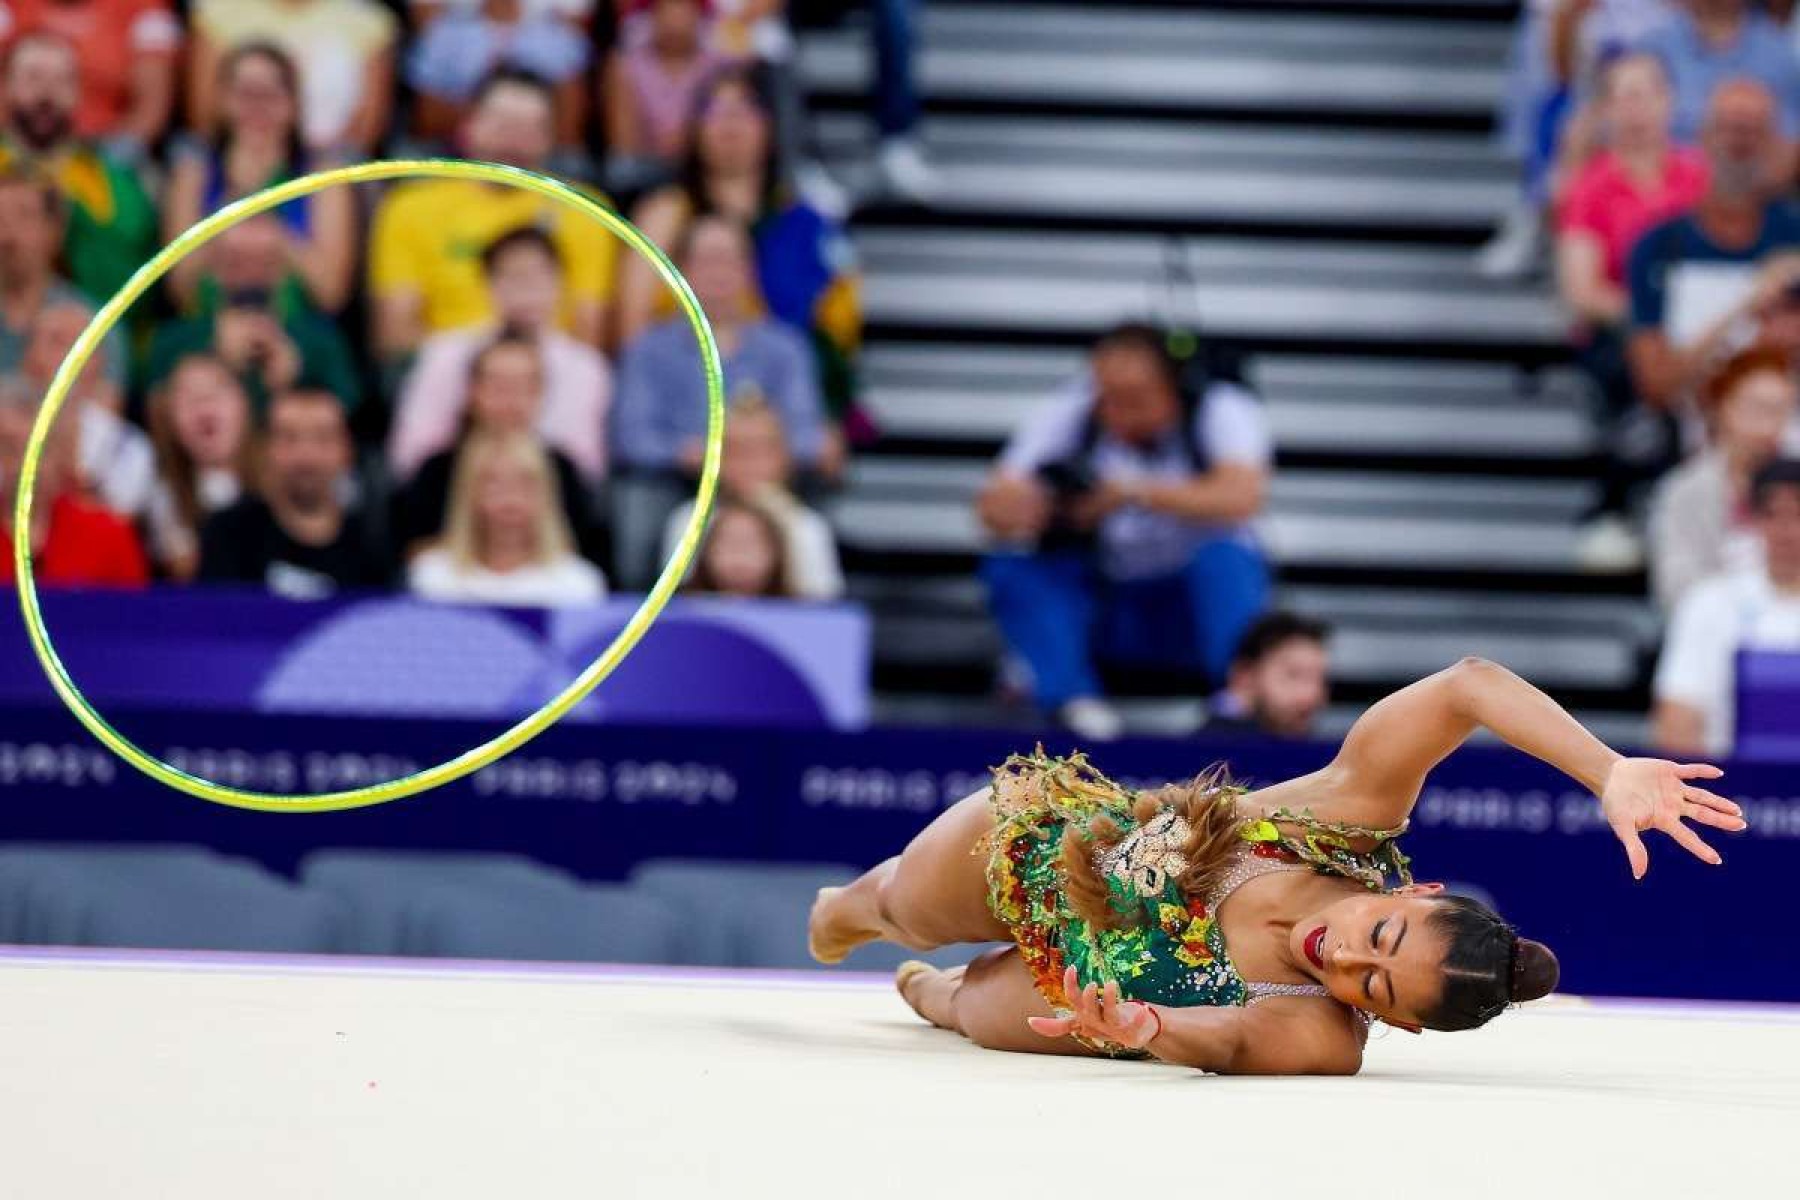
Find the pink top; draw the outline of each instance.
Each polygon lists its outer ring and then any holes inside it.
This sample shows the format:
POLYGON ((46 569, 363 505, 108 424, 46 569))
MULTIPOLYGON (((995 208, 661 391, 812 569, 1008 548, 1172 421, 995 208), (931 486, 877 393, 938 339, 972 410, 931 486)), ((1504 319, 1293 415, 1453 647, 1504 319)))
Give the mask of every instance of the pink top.
POLYGON ((731 60, 711 50, 702 49, 684 69, 671 72, 649 44, 641 43, 622 51, 623 69, 635 99, 640 143, 651 156, 661 157, 663 148, 689 124, 698 89, 705 80, 731 60))
MULTIPOLYGON (((409 479, 424 461, 456 443, 466 403, 470 368, 478 352, 496 335, 492 328, 476 327, 439 333, 426 340, 401 388, 388 447, 388 460, 399 479, 409 479)), ((582 475, 592 481, 605 477, 607 464, 605 434, 612 393, 612 373, 603 355, 592 347, 560 332, 546 333, 542 345, 546 389, 538 428, 548 444, 568 457, 582 475)))
POLYGON ((1560 232, 1586 231, 1599 239, 1604 249, 1604 272, 1609 283, 1622 284, 1630 251, 1639 237, 1649 229, 1688 210, 1702 197, 1708 185, 1708 171, 1701 153, 1690 147, 1673 147, 1665 157, 1662 176, 1646 189, 1632 177, 1611 151, 1602 152, 1579 170, 1567 189, 1559 217, 1560 232))

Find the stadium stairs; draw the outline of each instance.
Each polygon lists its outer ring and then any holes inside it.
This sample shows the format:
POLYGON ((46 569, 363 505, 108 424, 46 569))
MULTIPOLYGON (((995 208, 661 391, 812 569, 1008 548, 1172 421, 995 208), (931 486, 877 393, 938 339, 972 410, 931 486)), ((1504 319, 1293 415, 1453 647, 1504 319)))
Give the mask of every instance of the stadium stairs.
MULTIPOLYGON (((1543 683, 1617 739, 1638 737, 1654 629, 1641 574, 1592 575, 1577 564, 1577 531, 1593 495, 1593 444, 1582 387, 1566 363, 1564 323, 1542 283, 1492 285, 1472 273, 1472 254, 1514 195, 1513 173, 1493 142, 1493 114, 1516 5, 1496 3, 1051 4, 929 1, 923 25, 924 140, 942 187, 929 206, 877 205, 859 211, 853 232, 867 274, 867 401, 885 437, 860 460, 834 513, 856 594, 876 613, 878 710, 886 719, 1029 720, 992 699, 999 642, 972 571, 982 540, 969 501, 1001 441, 1078 362, 1084 341, 1121 317, 1187 321, 1236 352, 1269 407, 1280 455, 1265 532, 1281 570, 1280 601, 1335 626, 1336 727, 1370 698, 1468 652, 1491 656, 1543 683)), ((871 146, 867 37, 852 27, 811 36, 802 56, 825 163, 852 183, 871 146)), ((1182 727, 1192 704, 1134 706, 1142 728, 1182 727)))

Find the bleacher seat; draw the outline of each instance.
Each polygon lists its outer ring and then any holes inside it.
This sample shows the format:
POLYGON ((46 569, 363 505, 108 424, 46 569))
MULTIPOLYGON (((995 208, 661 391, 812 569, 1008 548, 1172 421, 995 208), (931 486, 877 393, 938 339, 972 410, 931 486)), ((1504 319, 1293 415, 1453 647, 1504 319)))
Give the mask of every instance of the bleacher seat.
POLYGON ((198 847, 172 846, 81 847, 13 845, 0 852, 0 905, 12 912, 6 922, 15 940, 25 944, 306 953, 335 951, 347 917, 344 906, 333 897, 298 887, 247 860, 218 856, 198 847))
POLYGON ((504 854, 328 849, 310 853, 301 863, 299 876, 307 885, 342 898, 350 913, 342 944, 345 952, 378 955, 413 955, 430 953, 420 926, 441 894, 469 893, 489 897, 524 897, 565 894, 578 886, 571 876, 524 857, 504 854))

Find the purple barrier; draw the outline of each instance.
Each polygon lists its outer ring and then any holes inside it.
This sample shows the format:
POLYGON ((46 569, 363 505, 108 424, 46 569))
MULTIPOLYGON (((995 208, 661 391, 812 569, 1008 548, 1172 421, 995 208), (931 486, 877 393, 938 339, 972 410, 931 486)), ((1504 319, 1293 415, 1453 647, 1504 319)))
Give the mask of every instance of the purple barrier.
POLYGON ((1736 684, 1736 755, 1745 760, 1789 762, 1800 762, 1800 654, 1765 651, 1742 651, 1737 657, 1736 684))
MULTIPOLYGON (((638 603, 633 597, 573 610, 508 610, 446 605, 386 594, 300 603, 242 590, 174 589, 135 594, 66 592, 45 594, 44 609, 55 644, 74 678, 103 712, 123 705, 191 710, 512 720, 540 705, 584 668, 625 624, 638 603)), ((599 692, 572 713, 570 720, 778 725, 856 729, 868 724, 870 631, 867 615, 855 607, 682 598, 675 601, 599 692)), ((56 703, 15 613, 0 628, 0 703, 56 703)))

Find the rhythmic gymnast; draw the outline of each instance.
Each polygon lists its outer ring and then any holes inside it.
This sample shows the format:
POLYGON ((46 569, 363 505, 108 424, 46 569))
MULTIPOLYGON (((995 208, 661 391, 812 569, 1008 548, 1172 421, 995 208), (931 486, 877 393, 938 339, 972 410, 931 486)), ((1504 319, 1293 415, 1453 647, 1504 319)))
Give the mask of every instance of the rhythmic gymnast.
POLYGON ((1015 757, 995 772, 995 784, 949 808, 896 856, 846 886, 821 891, 808 930, 814 957, 836 963, 862 943, 881 939, 922 951, 957 943, 1012 942, 952 971, 909 962, 896 974, 901 995, 925 1020, 994 1050, 1158 1059, 1224 1074, 1352 1074, 1360 1068, 1370 1021, 1413 1031, 1477 1029, 1510 1005, 1552 992, 1560 970, 1547 946, 1521 937, 1486 905, 1413 880, 1397 843, 1429 771, 1480 727, 1558 768, 1595 794, 1638 879, 1649 867, 1640 832, 1657 829, 1709 864, 1722 861, 1685 821, 1736 832, 1746 827, 1738 806, 1692 783, 1721 776, 1717 767, 1620 756, 1543 693, 1501 666, 1470 658, 1379 701, 1354 724, 1334 760, 1320 771, 1255 791, 1235 787, 1218 767, 1187 783, 1138 794, 1114 785, 1081 758, 1015 757))

